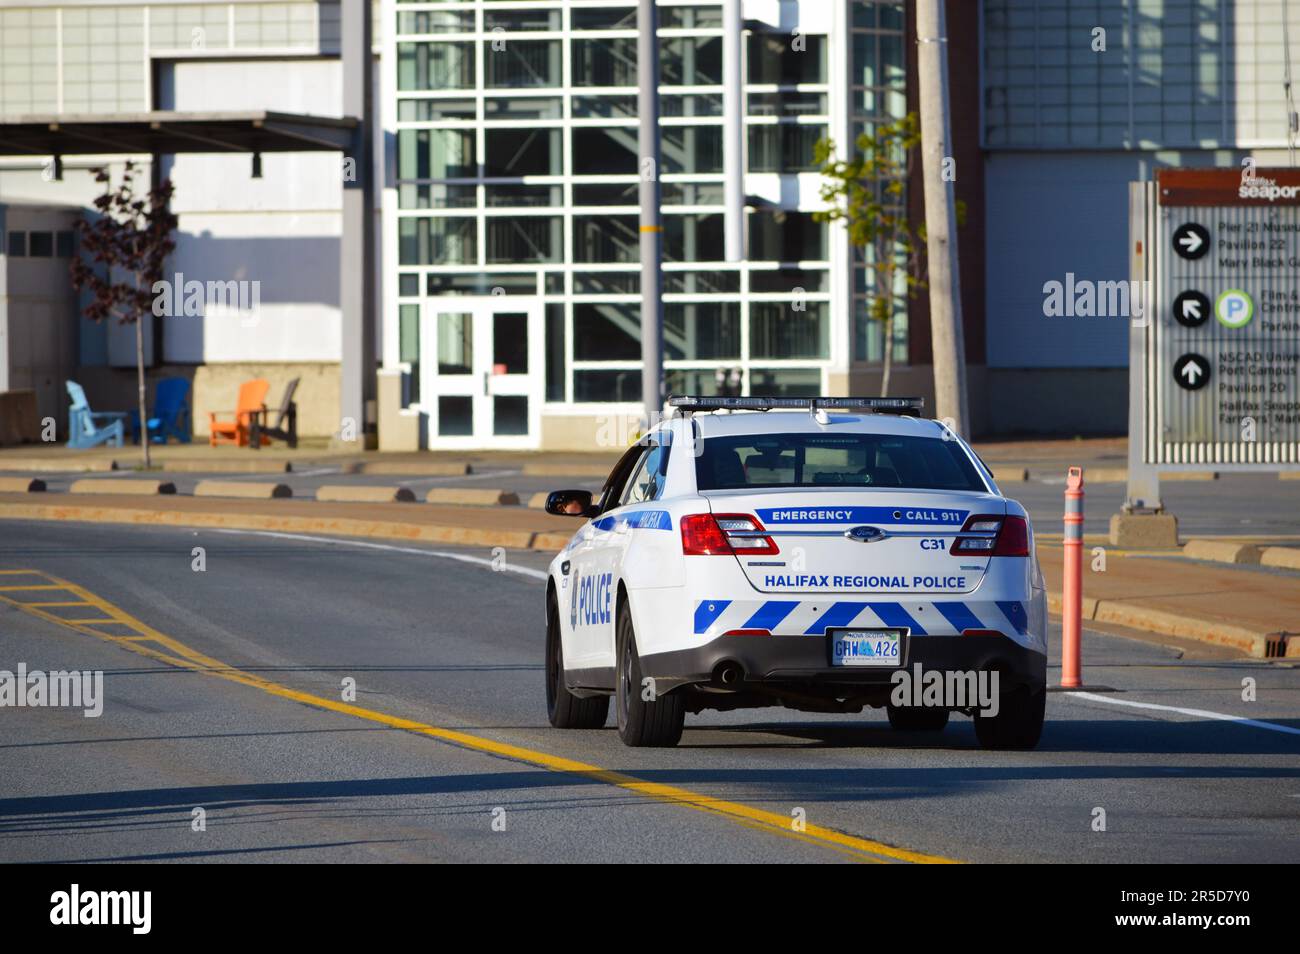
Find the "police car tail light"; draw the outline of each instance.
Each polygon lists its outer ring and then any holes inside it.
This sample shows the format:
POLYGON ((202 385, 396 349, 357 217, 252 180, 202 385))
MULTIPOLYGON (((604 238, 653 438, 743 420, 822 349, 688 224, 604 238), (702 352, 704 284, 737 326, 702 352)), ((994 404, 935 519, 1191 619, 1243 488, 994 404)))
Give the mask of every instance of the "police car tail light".
POLYGON ((779 554, 779 548, 773 539, 764 533, 764 529, 755 517, 743 514, 720 514, 715 516, 716 522, 725 535, 732 551, 738 554, 779 554))
POLYGON ((716 515, 710 514, 697 514, 683 517, 681 523, 683 554, 690 555, 776 554, 780 551, 773 540, 763 532, 763 527, 752 516, 733 514, 716 515))
POLYGON ((951 555, 1028 556, 1028 528, 1025 519, 1016 516, 974 515, 966 521, 950 549, 951 555))

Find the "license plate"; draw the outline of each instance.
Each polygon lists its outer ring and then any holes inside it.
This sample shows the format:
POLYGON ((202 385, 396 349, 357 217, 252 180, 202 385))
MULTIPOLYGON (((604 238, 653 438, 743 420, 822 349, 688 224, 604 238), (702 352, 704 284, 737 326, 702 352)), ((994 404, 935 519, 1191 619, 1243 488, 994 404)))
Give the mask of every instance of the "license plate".
POLYGON ((903 665, 903 630, 890 629, 886 630, 831 630, 830 646, 831 664, 835 666, 878 667, 897 667, 903 665))

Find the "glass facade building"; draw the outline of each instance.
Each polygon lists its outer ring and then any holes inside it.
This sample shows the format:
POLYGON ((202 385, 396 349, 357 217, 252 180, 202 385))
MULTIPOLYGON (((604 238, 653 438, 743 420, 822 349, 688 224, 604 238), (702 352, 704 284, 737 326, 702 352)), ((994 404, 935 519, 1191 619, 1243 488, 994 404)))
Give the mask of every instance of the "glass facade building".
MULTIPOLYGON (((636 3, 538 0, 526 3, 386 1, 381 114, 392 149, 384 208, 384 364, 404 372, 404 403, 425 418, 429 446, 467 444, 548 446, 546 422, 637 410, 641 396, 636 3)), ((842 229, 813 221, 821 205, 813 145, 828 136, 840 143, 906 111, 903 3, 870 2, 782 4, 784 23, 747 19, 742 44, 745 256, 741 262, 725 261, 723 4, 661 0, 659 7, 666 387, 671 393, 826 394, 853 361, 879 361, 883 342, 863 313, 869 271, 853 257, 842 229)), ((906 359, 906 316, 896 328, 895 356, 906 359)))

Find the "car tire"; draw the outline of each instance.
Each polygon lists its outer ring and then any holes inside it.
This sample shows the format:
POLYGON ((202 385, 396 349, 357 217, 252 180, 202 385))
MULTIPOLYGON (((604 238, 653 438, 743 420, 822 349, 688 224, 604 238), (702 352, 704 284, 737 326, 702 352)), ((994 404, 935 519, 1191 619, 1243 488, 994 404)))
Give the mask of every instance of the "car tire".
POLYGON ((942 731, 948 724, 950 714, 949 710, 937 707, 911 706, 903 706, 899 707, 889 704, 887 710, 889 721, 892 728, 898 731, 913 732, 927 731, 932 732, 942 731))
POLYGON ((685 700, 682 694, 672 692, 658 696, 652 701, 646 701, 642 695, 642 673, 630 610, 625 602, 619 608, 617 625, 616 708, 619 735, 624 744, 633 747, 671 747, 677 745, 682 735, 685 712, 685 700))
POLYGON ((976 736, 985 749, 1012 750, 1023 750, 1032 749, 1038 744, 1044 724, 1045 712, 1046 688, 1041 686, 1036 688, 1024 687, 1001 695, 997 714, 991 717, 982 715, 977 709, 974 718, 976 736))
POLYGON ((548 600, 545 670, 546 674, 546 699, 549 721, 553 727, 564 729, 602 729, 608 720, 609 696, 605 695, 583 698, 575 695, 565 686, 563 652, 558 611, 554 600, 548 600))

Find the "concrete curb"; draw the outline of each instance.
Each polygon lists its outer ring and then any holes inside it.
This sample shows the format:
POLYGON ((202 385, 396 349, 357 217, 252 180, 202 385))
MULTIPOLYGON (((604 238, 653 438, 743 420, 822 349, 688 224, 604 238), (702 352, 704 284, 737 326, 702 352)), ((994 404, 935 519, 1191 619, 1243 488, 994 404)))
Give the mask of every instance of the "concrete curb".
POLYGON ((76 480, 70 486, 68 492, 72 494, 93 494, 147 496, 176 493, 175 485, 171 482, 145 479, 114 479, 90 478, 76 480))
POLYGON ((459 526, 432 525, 393 521, 374 521, 346 518, 252 515, 175 511, 139 510, 90 506, 0 503, 0 519, 37 520, 190 527, 324 534, 361 538, 430 542, 489 548, 497 546, 516 549, 558 550, 569 540, 567 535, 529 531, 483 530, 459 526))
POLYGON ((315 499, 320 502, 355 502, 359 503, 380 502, 415 502, 415 493, 407 487, 391 486, 323 485, 318 487, 315 493, 315 499))
POLYGON ((1187 558, 1234 564, 1243 564, 1252 565, 1261 563, 1261 548, 1253 544, 1203 539, 1191 539, 1183 546, 1182 555, 1187 558))
POLYGON ((107 458, 78 460, 74 459, 67 460, 52 458, 22 458, 0 459, 0 470, 19 472, 82 472, 89 473, 113 471, 117 469, 117 462, 107 458))
POLYGON ((466 462, 381 462, 360 462, 347 465, 344 469, 345 473, 390 476, 465 476, 473 473, 472 465, 466 462))
POLYGON ((1027 481, 1029 477, 1028 468, 1016 466, 1000 466, 994 465, 990 468, 996 484, 1027 481))
POLYGON ((38 478, 18 477, 0 477, 0 492, 10 492, 23 493, 42 492, 46 491, 46 485, 44 481, 38 478))
POLYGON ((198 482, 193 491, 193 496, 202 497, 267 499, 280 499, 292 497, 292 490, 288 485, 281 483, 202 480, 198 482))
MULTIPOLYGON (((1262 566, 1295 570, 1300 570, 1300 548, 1286 547, 1266 547, 1261 552, 1259 562, 1262 566)), ((1294 642, 1300 648, 1300 638, 1294 642)))
POLYGON ((429 503, 478 506, 518 506, 521 500, 516 493, 503 490, 478 488, 432 488, 425 494, 425 501, 429 503))
POLYGON ((539 461, 524 462, 522 473, 527 476, 557 476, 580 477, 597 477, 604 478, 608 476, 616 461, 612 461, 608 466, 597 464, 556 464, 539 461))
MULTIPOLYGON (((1232 648, 1254 658, 1276 658, 1283 654, 1284 638, 1281 633, 1266 633, 1117 600, 1100 600, 1084 598, 1082 618, 1232 648)), ((1060 596, 1048 594, 1048 611, 1057 616, 1062 612, 1060 596)), ((1300 644, 1300 639, 1295 639, 1292 644, 1300 644)))
MULTIPOLYGON (((153 460, 153 466, 162 471, 176 473, 286 473, 293 472, 292 462, 285 459, 259 457, 255 452, 247 460, 220 460, 208 461, 188 459, 169 459, 165 457, 153 460)), ((125 470, 134 468, 134 463, 126 461, 115 461, 117 468, 125 470)))

